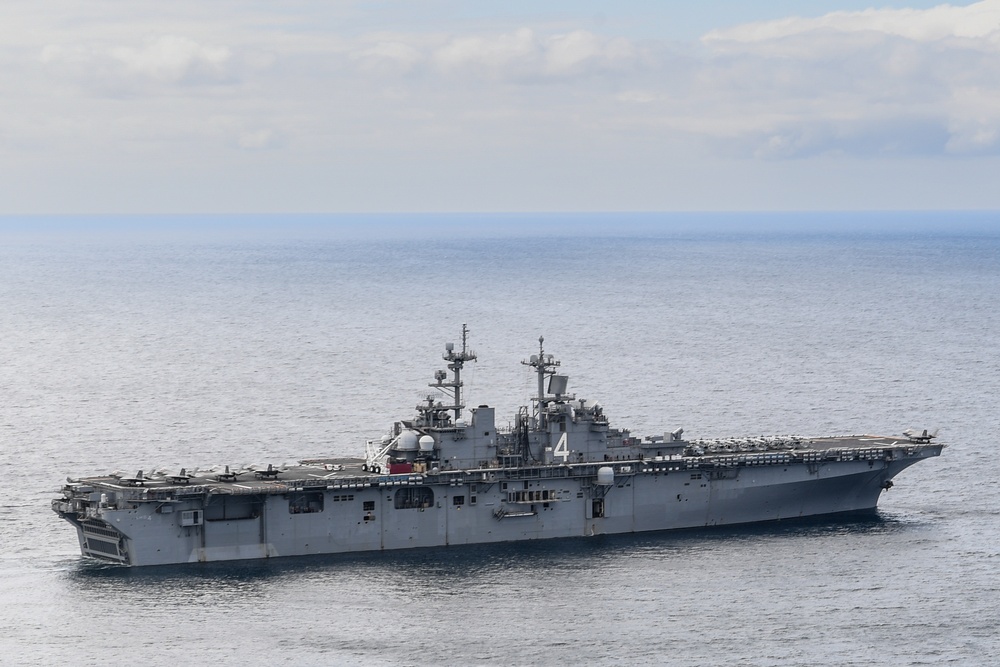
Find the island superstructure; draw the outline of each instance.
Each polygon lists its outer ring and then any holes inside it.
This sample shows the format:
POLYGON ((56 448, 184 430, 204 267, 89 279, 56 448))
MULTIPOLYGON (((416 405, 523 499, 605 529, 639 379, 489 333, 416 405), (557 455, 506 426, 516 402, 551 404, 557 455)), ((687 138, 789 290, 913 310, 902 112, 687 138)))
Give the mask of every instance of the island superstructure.
POLYGON ((68 480, 51 508, 75 527, 82 555, 128 566, 139 566, 571 537, 726 525, 875 510, 880 496, 904 468, 943 451, 928 432, 907 431, 901 436, 761 437, 686 441, 682 428, 645 438, 611 425, 600 404, 568 393, 568 380, 540 337, 538 351, 523 362, 537 375, 537 394, 517 411, 512 425, 497 426, 495 408, 485 405, 470 409, 464 404, 462 369, 477 356, 468 346, 468 329, 463 325, 461 348, 448 343, 443 357, 450 372, 437 371, 430 386, 438 392, 417 406, 413 419, 397 421, 382 439, 368 442, 364 459, 313 458, 291 465, 224 466, 105 475, 68 480))

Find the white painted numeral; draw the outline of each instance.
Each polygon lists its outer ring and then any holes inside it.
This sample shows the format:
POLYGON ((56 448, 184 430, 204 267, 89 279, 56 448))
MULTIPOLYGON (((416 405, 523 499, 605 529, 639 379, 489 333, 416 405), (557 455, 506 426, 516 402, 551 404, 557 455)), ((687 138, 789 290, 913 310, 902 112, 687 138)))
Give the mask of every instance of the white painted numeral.
POLYGON ((553 452, 554 457, 560 457, 565 463, 569 457, 568 438, 568 434, 563 432, 553 452))

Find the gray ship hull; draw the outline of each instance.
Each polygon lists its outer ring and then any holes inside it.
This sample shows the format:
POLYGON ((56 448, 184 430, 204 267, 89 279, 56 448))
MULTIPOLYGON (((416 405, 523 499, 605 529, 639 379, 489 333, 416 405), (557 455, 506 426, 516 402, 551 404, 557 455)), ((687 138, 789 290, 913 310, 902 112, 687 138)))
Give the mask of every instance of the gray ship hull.
POLYGON ((730 525, 873 510, 888 482, 907 466, 940 452, 940 444, 899 450, 878 459, 726 466, 714 460, 630 461, 613 464, 614 478, 610 484, 596 485, 594 466, 557 466, 515 470, 472 470, 437 480, 406 475, 373 477, 314 492, 316 511, 291 513, 289 500, 297 491, 280 494, 209 494, 201 498, 171 503, 139 502, 123 507, 93 507, 84 517, 67 510, 61 513, 76 525, 83 554, 132 566, 218 561, 572 537, 730 525), (182 526, 184 513, 201 511, 202 515, 182 526), (400 493, 413 498, 418 490, 417 502, 399 502, 400 493))

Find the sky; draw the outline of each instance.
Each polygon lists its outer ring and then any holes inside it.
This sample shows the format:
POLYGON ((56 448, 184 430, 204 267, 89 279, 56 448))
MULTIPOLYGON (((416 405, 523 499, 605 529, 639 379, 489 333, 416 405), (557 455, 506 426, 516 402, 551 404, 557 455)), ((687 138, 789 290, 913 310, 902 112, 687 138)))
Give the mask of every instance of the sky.
POLYGON ((406 212, 1000 210, 1000 0, 973 2, 766 0, 653 1, 307 0, 199 0, 4 0, 0 5, 0 215, 406 212))

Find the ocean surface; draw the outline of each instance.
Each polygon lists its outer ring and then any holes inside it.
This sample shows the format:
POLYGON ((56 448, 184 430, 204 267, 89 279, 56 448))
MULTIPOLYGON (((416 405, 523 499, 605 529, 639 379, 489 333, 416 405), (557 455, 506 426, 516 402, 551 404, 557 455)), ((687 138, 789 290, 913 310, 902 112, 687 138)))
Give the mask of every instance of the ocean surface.
POLYGON ((174 218, 0 218, 0 665, 212 664, 273 665, 986 665, 1000 652, 1000 213, 503 215, 174 218), (458 340, 464 322, 479 359, 465 375, 467 403, 495 405, 504 422, 530 397, 534 380, 520 363, 544 338, 578 396, 601 401, 612 423, 644 436, 682 427, 691 438, 771 434, 897 434, 907 427, 939 429, 945 453, 902 472, 872 518, 413 551, 125 570, 82 560, 73 530, 48 508, 67 475, 278 461, 324 455, 361 456, 365 439, 378 437, 426 396, 446 342, 458 340))

